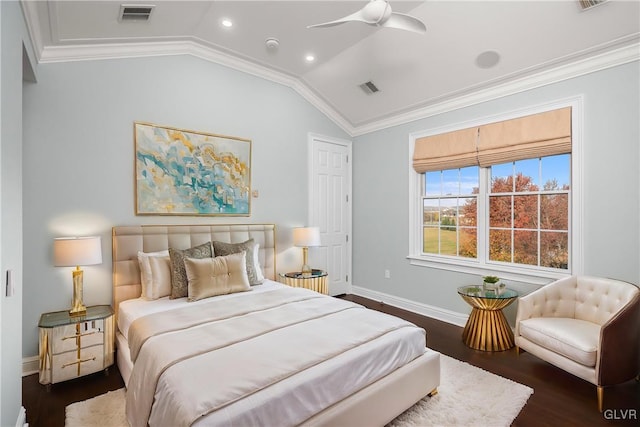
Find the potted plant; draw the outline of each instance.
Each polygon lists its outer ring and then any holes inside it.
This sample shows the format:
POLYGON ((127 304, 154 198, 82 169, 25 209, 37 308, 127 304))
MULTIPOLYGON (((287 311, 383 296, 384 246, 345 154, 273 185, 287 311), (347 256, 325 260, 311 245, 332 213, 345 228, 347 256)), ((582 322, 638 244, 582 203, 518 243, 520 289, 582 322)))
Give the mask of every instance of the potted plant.
POLYGON ((499 277, 495 276, 484 276, 483 279, 483 286, 484 290, 496 291, 499 287, 499 277))
POLYGON ((482 290, 480 287, 476 286, 470 286, 465 289, 465 291, 468 293, 478 295, 482 290))

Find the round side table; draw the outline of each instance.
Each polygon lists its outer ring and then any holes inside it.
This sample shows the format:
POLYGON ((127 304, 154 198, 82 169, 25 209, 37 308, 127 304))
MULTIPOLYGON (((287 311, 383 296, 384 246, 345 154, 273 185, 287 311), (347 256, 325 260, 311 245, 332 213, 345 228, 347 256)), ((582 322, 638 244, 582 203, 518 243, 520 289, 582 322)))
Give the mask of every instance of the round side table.
POLYGON ((322 270, 313 269, 310 276, 305 276, 300 272, 281 273, 280 276, 283 283, 293 287, 303 287, 327 295, 328 293, 327 279, 328 273, 322 270))
POLYGON ((502 310, 518 298, 518 293, 508 288, 500 292, 484 290, 480 287, 470 286, 458 287, 458 293, 468 304, 472 306, 472 310, 464 329, 462 337, 465 344, 474 349, 485 351, 503 351, 514 347, 514 340, 513 333, 506 319, 502 310))

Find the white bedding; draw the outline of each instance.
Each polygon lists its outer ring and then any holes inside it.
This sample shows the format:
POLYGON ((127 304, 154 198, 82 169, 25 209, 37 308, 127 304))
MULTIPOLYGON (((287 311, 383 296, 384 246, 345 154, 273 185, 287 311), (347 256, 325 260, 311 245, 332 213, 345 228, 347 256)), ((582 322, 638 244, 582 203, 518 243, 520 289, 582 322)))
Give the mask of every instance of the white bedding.
MULTIPOLYGON (((118 325, 118 329, 124 337, 128 337, 128 331, 131 324, 134 320, 143 316, 186 306, 193 306, 199 304, 206 303, 208 299, 204 299, 192 302, 187 302, 187 297, 183 298, 171 299, 167 296, 154 300, 147 300, 140 298, 127 300, 120 303, 117 321, 118 325)), ((253 293, 263 292, 283 287, 284 285, 270 280, 266 280, 260 285, 252 286, 251 291, 253 293)), ((225 299, 242 297, 241 292, 232 294, 216 296, 215 299, 225 299)))
MULTIPOLYGON (((209 414, 195 422, 193 426, 205 426, 218 425, 233 426, 264 425, 265 420, 278 420, 278 424, 298 424, 314 414, 384 376, 419 356, 425 352, 425 332, 419 327, 405 327, 385 334, 378 338, 298 373, 209 414)), ((153 301, 139 299, 121 302, 118 317, 119 336, 118 342, 123 358, 127 358, 128 349, 123 349, 131 323, 140 316, 200 303, 200 301, 187 303, 185 298, 176 300, 163 299, 153 301)), ((151 426, 162 425, 162 420, 170 419, 170 405, 154 405, 149 422, 151 426)), ((268 280, 265 284, 253 287, 252 292, 268 292, 285 286, 268 280)), ((229 298, 242 298, 243 293, 214 297, 219 300, 229 298)), ((127 384, 130 371, 124 365, 121 370, 127 384)))

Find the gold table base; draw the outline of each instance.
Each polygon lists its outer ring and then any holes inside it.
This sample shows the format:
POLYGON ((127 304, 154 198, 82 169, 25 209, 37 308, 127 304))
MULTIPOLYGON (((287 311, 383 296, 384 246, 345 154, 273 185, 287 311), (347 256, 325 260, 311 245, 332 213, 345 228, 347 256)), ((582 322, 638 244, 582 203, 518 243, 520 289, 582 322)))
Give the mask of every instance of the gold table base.
POLYGON ((515 346, 513 333, 502 310, 517 298, 490 299, 461 295, 463 299, 472 306, 472 311, 463 331, 462 337, 465 344, 474 349, 485 351, 502 351, 510 349, 515 346))
POLYGON ((297 276, 297 273, 289 273, 289 275, 285 274, 281 274, 281 281, 285 284, 294 287, 300 287, 312 290, 323 294, 328 295, 328 289, 327 276, 326 272, 321 275, 316 275, 308 277, 297 276), (291 277, 291 275, 296 275, 295 277, 291 277))

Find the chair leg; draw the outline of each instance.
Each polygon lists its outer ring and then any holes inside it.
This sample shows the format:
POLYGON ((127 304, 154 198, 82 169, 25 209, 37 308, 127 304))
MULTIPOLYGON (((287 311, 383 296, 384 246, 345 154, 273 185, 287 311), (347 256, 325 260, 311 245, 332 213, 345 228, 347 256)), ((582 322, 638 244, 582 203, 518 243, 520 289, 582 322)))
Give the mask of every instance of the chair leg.
POLYGON ((598 410, 601 414, 603 411, 603 400, 604 388, 601 386, 597 386, 597 396, 598 406, 598 410))

